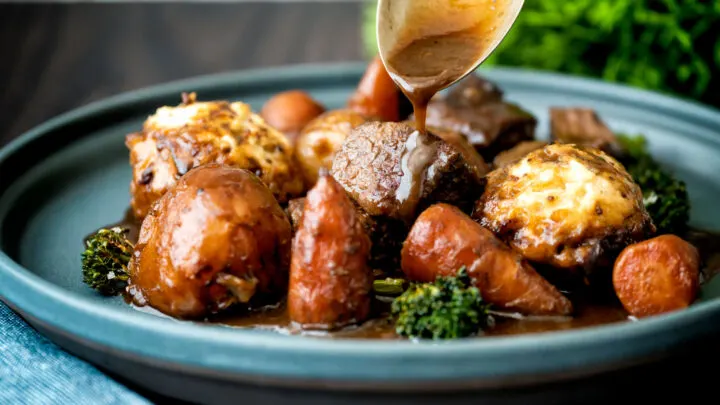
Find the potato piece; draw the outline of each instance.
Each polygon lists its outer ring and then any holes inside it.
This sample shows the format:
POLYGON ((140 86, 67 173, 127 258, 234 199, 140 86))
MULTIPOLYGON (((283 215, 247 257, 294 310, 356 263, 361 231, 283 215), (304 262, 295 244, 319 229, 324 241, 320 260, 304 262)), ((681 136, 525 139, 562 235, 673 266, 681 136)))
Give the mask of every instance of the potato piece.
POLYGON ((572 303, 551 284, 540 275, 519 255, 506 246, 489 231, 478 224, 456 207, 441 202, 430 207, 419 216, 412 228, 402 250, 402 270, 411 281, 429 282, 440 276, 454 275, 460 267, 467 266, 468 273, 482 293, 483 299, 499 308, 515 311, 528 315, 570 315, 573 311, 572 303))
POLYGON ((358 85, 357 89, 349 99, 347 105, 350 109, 366 116, 374 117, 382 121, 397 121, 400 119, 399 104, 399 89, 394 82, 388 73, 379 57, 375 57, 368 66, 358 85))
POLYGON ((178 181, 177 185, 165 194, 155 203, 143 222, 130 266, 130 290, 135 302, 141 305, 147 304, 168 315, 179 318, 200 318, 222 310, 232 305, 278 296, 286 292, 291 245, 291 230, 289 221, 270 191, 257 176, 246 170, 227 167, 216 164, 209 164, 191 170, 178 181))
POLYGON ((286 135, 291 142, 295 143, 297 137, 303 128, 313 119, 325 112, 324 106, 310 96, 307 92, 300 90, 291 90, 276 94, 265 103, 260 112, 261 115, 269 125, 277 129, 286 135))
POLYGON ((346 138, 354 128, 369 120, 366 116, 348 109, 340 109, 326 112, 317 117, 305 126, 297 139, 295 152, 304 176, 307 189, 311 188, 317 180, 320 168, 331 169, 334 155, 346 138))
POLYGON ((613 271, 613 284, 617 295, 622 304, 629 313, 637 317, 646 317, 686 308, 695 300, 699 290, 700 264, 699 252, 693 245, 674 235, 667 234, 628 246, 621 253, 616 260, 613 271))
POLYGON ((288 299, 288 311, 291 321, 306 329, 333 329, 364 321, 369 314, 372 283, 372 273, 367 264, 371 243, 352 202, 342 187, 323 170, 316 185, 308 194, 304 204, 303 216, 293 240, 288 299))

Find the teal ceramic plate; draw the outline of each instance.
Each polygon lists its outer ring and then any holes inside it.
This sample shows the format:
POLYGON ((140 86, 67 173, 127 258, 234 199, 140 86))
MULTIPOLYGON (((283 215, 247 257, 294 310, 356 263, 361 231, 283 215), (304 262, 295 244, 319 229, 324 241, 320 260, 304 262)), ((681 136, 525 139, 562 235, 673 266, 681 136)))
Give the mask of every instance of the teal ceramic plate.
MULTIPOLYGON (((700 301, 687 310, 637 321, 559 332, 431 343, 400 341, 336 340, 180 322, 133 310, 120 299, 101 298, 81 283, 80 258, 83 237, 101 226, 120 220, 129 203, 130 168, 123 135, 140 128, 142 121, 159 106, 178 104, 181 91, 196 91, 201 100, 223 98, 247 101, 257 110, 270 95, 286 89, 303 88, 331 108, 343 105, 364 71, 365 63, 354 64, 288 67, 206 76, 127 93, 66 113, 26 133, 0 151, 0 297, 63 346, 121 374, 135 374, 117 365, 120 361, 214 379, 331 388, 434 390, 467 387, 498 387, 584 375, 646 361, 702 338, 720 334, 720 283, 713 282, 703 288, 700 301)), ((505 90, 508 98, 523 105, 539 117, 539 137, 547 137, 547 111, 550 106, 588 106, 596 109, 615 131, 646 134, 652 153, 688 182, 693 207, 692 224, 707 229, 720 229, 720 217, 716 207, 720 192, 720 113, 712 109, 652 93, 579 78, 499 68, 483 72, 505 90)))

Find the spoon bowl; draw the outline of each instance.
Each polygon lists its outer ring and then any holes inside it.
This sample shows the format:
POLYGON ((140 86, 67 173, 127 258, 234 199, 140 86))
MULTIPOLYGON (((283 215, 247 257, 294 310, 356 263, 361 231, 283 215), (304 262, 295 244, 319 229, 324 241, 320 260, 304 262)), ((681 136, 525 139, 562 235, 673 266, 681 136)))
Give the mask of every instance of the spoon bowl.
MULTIPOLYGON (((399 50, 412 46, 414 42, 454 36, 462 39, 463 43, 447 44, 459 50, 470 47, 476 47, 477 51, 471 52, 442 52, 435 73, 426 71, 421 75, 423 79, 430 80, 434 77, 445 75, 444 79, 434 90, 439 91, 457 82, 479 67, 495 49, 506 35, 522 9, 525 0, 379 0, 377 8, 376 33, 379 55, 386 68, 396 81, 413 72, 399 71, 387 61, 399 50)), ((438 53, 427 52, 426 54, 416 55, 417 59, 437 58, 438 53)), ((403 87, 407 87, 406 83, 397 83, 403 87)), ((437 43, 442 47, 446 44, 437 43)))

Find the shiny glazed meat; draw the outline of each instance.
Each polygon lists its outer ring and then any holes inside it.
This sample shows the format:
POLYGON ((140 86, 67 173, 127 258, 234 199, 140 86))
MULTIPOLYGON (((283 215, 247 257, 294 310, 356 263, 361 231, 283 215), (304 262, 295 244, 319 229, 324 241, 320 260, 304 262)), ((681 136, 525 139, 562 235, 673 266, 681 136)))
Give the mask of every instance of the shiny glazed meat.
POLYGON ((573 310, 571 302, 551 284, 535 271, 520 255, 513 251, 486 229, 475 222, 467 215, 454 206, 440 203, 432 206, 423 212, 414 224, 402 249, 402 270, 410 280, 421 282, 432 282, 437 276, 454 276, 460 267, 466 266, 468 273, 480 291, 485 301, 505 310, 515 311, 528 315, 570 315, 573 310))
POLYGON ((373 217, 384 217, 410 224, 421 210, 436 202, 446 202, 470 209, 473 202, 481 191, 488 165, 469 146, 465 151, 434 135, 420 133, 407 123, 371 122, 358 126, 350 135, 335 156, 331 172, 333 176, 365 211, 373 217))
POLYGON ((301 132, 296 143, 296 151, 297 159, 301 166, 306 184, 308 188, 312 187, 317 180, 319 171, 323 168, 330 170, 333 158, 336 152, 353 129, 363 123, 367 122, 369 118, 362 114, 349 109, 340 109, 326 112, 312 120, 301 132))
POLYGON ((130 265, 130 290, 135 303, 149 305, 170 316, 181 318, 199 318, 224 309, 234 304, 249 302, 257 296, 281 294, 286 291, 291 245, 291 229, 289 221, 270 191, 255 175, 245 170, 210 164, 193 169, 180 179, 177 185, 158 200, 144 220, 130 265))
POLYGON ((372 273, 367 264, 371 243, 366 231, 353 203, 344 189, 324 170, 314 188, 308 193, 299 227, 293 239, 288 300, 288 313, 291 320, 307 329, 333 329, 363 321, 369 316, 372 282, 372 273))
POLYGON ((500 152, 510 148, 522 141, 533 139, 537 121, 535 117, 515 104, 503 101, 503 94, 493 83, 473 75, 469 75, 453 87, 446 97, 440 96, 434 97, 428 105, 426 122, 428 126, 442 128, 461 133, 478 152, 487 160, 491 160, 500 152))
POLYGON ((194 93, 184 96, 183 103, 175 107, 161 107, 145 121, 142 131, 126 135, 126 144, 130 151, 130 161, 133 171, 131 186, 131 206, 136 217, 141 220, 147 213, 153 202, 159 198, 192 168, 208 163, 219 163, 249 170, 258 176, 270 189, 281 204, 292 197, 300 195, 305 190, 300 172, 292 156, 292 148, 287 138, 277 130, 270 126, 258 115, 252 112, 248 104, 239 102, 229 103, 224 101, 196 102, 194 93))
POLYGON ((611 266, 615 256, 627 245, 645 239, 656 230, 644 207, 640 188, 618 162, 599 150, 571 145, 554 144, 532 152, 516 162, 488 174, 486 190, 476 205, 473 217, 529 260, 559 268, 576 270, 582 268, 588 271, 597 267, 611 266))
POLYGON ((622 148, 619 144, 614 133, 608 127, 600 118, 594 110, 587 108, 578 107, 570 108, 561 108, 558 107, 550 109, 550 130, 552 140, 558 143, 575 144, 600 149, 617 159, 622 154, 622 148))
POLYGON ((624 249, 615 262, 613 273, 613 283, 616 294, 627 311, 637 317, 645 317, 687 308, 695 299, 699 291, 700 263, 699 251, 693 246, 677 236, 667 234, 631 245, 624 249))

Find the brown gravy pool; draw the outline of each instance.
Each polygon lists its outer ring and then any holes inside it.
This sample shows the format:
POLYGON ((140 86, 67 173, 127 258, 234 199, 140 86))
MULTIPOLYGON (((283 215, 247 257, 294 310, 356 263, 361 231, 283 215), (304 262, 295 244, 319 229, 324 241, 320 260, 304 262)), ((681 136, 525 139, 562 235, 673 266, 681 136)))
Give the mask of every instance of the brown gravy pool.
MULTIPOLYGON (((395 334, 393 324, 388 317, 389 304, 374 298, 373 305, 373 317, 362 324, 331 332, 317 331, 302 331, 294 327, 289 321, 284 303, 248 311, 237 311, 212 317, 196 323, 223 325, 230 327, 264 329, 284 334, 306 334, 315 336, 335 338, 374 339, 405 339, 395 334)), ((483 332, 481 336, 501 336, 549 332, 582 328, 598 325, 631 321, 627 313, 617 301, 607 302, 574 302, 577 313, 574 317, 541 317, 521 319, 514 319, 504 314, 494 314, 495 326, 483 332)), ((684 239, 698 248, 703 262, 703 279, 705 283, 720 271, 720 234, 691 228, 683 235, 684 239)), ((123 220, 105 227, 119 226, 130 229, 128 236, 133 243, 137 240, 140 224, 134 218, 129 208, 123 220)), ((126 302, 137 310, 163 317, 169 317, 150 307, 138 307, 131 303, 126 296, 126 302)))

